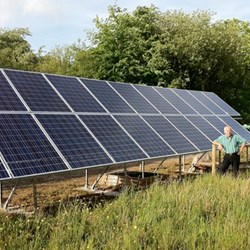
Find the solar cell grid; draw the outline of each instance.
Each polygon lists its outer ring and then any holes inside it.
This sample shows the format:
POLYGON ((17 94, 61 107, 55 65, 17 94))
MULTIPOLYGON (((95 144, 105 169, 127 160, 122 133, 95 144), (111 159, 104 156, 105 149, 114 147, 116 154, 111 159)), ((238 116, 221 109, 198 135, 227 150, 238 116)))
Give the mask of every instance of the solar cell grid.
POLYGON ((99 100, 105 107, 109 112, 114 113, 135 113, 119 95, 104 81, 93 80, 81 79, 81 80, 84 84, 99 100))
POLYGON ((138 85, 134 85, 135 88, 148 100, 162 113, 167 114, 179 114, 179 112, 170 104, 159 94, 153 88, 148 86, 138 85))
POLYGON ((196 98, 204 105, 207 107, 209 107, 209 111, 210 109, 214 114, 223 115, 227 114, 220 108, 215 104, 207 97, 203 94, 202 93, 202 92, 197 91, 189 90, 189 93, 193 95, 196 98))
POLYGON ((216 116, 204 116, 203 118, 213 125, 218 130, 223 134, 224 132, 224 128, 226 125, 223 121, 216 116))
POLYGON ((105 115, 93 115, 85 116, 81 115, 80 117, 92 132, 104 146, 113 158, 118 162, 146 159, 147 157, 143 152, 136 144, 122 129, 115 121, 111 116, 105 115))
POLYGON ((172 89, 174 92, 175 93, 188 103, 197 113, 202 114, 212 114, 212 112, 208 109, 200 102, 186 90, 180 89, 172 89))
POLYGON ((0 145, 1 151, 8 165, 12 172, 15 177, 35 175, 60 171, 68 169, 36 123, 33 119, 31 115, 21 114, 0 114, 0 128, 1 132, 0 137, 0 145))
POLYGON ((167 119, 171 122, 191 141, 202 151, 203 150, 210 150, 211 148, 211 141, 206 137, 195 127, 185 118, 182 116, 166 116, 167 119))
POLYGON ((198 128, 208 137, 209 137, 211 141, 215 140, 217 137, 221 135, 221 133, 217 130, 209 123, 201 117, 199 116, 187 116, 189 117, 185 117, 190 121, 198 128))
POLYGON ((45 75, 56 88, 63 97, 73 109, 74 111, 79 112, 106 112, 102 107, 94 98, 82 85, 76 78, 51 75, 45 75))
POLYGON ((172 124, 163 117, 159 116, 143 116, 143 117, 160 135, 165 141, 169 143, 174 150, 179 154, 194 152, 195 152, 199 150, 193 146, 195 145, 190 144, 192 143, 186 139, 172 124))
POLYGON ((159 113, 149 102, 140 95, 132 85, 123 83, 124 84, 111 82, 112 88, 113 86, 125 100, 139 113, 159 113))
POLYGON ((115 116, 115 117, 121 124, 137 142, 145 151, 150 157, 157 157, 170 155, 174 155, 175 153, 147 124, 138 116, 134 116, 125 115, 121 116, 115 116))
POLYGON ((34 73, 18 71, 4 70, 9 78, 21 95, 32 111, 38 111, 70 111, 63 101, 61 99, 45 79, 42 75, 38 73, 34 73))
POLYGON ((3 164, 0 162, 0 180, 2 180, 10 178, 10 177, 3 164))
POLYGON ((9 111, 9 110, 16 111, 26 111, 26 109, 8 82, 3 75, 1 71, 0 74, 0 110, 4 110, 9 111))
POLYGON ((78 119, 73 115, 37 115, 37 117, 46 130, 49 135, 62 153, 73 169, 74 168, 81 168, 89 166, 96 166, 105 164, 112 163, 111 159, 107 155, 104 151, 84 127, 78 119))
POLYGON ((197 112, 193 109, 185 102, 170 89, 164 88, 154 88, 167 99, 181 114, 197 114, 197 112))

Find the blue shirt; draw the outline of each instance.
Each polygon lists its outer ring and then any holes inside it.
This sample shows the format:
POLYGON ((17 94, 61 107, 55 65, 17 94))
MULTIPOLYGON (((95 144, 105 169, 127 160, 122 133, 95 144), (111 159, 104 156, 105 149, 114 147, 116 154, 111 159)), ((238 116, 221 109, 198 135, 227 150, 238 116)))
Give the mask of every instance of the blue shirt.
POLYGON ((228 139, 226 135, 222 135, 217 139, 215 141, 220 143, 221 145, 222 143, 223 148, 225 152, 225 153, 230 154, 235 153, 239 151, 239 147, 244 143, 246 143, 246 140, 240 136, 238 135, 233 134, 228 139))

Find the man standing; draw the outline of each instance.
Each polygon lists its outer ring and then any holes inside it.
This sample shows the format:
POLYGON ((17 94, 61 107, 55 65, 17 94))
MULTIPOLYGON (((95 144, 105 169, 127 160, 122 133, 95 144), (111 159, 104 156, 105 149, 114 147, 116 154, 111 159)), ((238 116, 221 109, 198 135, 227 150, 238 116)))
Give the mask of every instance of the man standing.
POLYGON ((244 149, 246 145, 246 140, 240 136, 232 133, 232 129, 230 126, 226 126, 225 125, 224 130, 225 135, 222 135, 216 139, 213 143, 213 144, 218 146, 218 148, 220 151, 224 150, 225 154, 223 160, 223 161, 219 169, 219 173, 221 174, 225 174, 231 163, 234 176, 237 176, 239 168, 240 162, 240 155, 244 149))

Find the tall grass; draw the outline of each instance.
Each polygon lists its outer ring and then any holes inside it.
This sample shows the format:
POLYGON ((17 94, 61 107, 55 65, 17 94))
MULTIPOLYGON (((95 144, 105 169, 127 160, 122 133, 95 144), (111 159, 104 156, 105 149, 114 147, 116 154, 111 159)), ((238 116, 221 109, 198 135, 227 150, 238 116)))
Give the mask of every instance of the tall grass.
POLYGON ((94 209, 89 209, 76 202, 69 207, 61 206, 56 216, 38 216, 32 219, 7 215, 0 216, 0 249, 101 249, 231 249, 250 249, 250 181, 249 176, 236 178, 229 176, 222 177, 218 176, 205 175, 192 180, 186 180, 182 182, 165 185, 159 184, 154 184, 147 190, 141 191, 125 190, 119 198, 111 202, 97 205, 94 209))

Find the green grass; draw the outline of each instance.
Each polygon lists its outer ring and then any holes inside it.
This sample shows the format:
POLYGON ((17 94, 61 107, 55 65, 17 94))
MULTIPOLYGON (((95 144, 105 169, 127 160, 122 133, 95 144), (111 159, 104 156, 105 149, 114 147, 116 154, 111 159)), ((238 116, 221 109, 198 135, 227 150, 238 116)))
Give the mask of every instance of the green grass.
POLYGON ((166 185, 155 184, 145 191, 125 190, 117 200, 103 204, 97 204, 93 210, 76 203, 68 207, 61 206, 56 216, 44 216, 40 215, 34 218, 26 218, 19 216, 12 216, 4 214, 0 215, 0 249, 99 249, 192 249, 250 249, 250 178, 246 175, 234 178, 229 175, 224 177, 207 175, 202 176, 195 179, 166 185))

